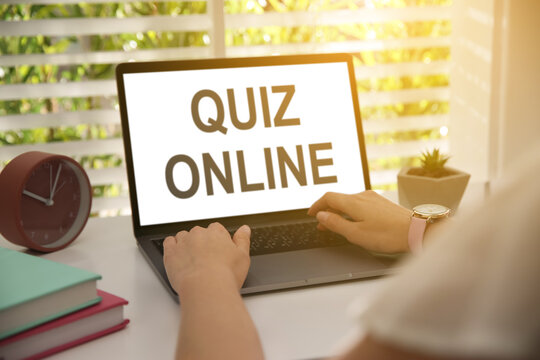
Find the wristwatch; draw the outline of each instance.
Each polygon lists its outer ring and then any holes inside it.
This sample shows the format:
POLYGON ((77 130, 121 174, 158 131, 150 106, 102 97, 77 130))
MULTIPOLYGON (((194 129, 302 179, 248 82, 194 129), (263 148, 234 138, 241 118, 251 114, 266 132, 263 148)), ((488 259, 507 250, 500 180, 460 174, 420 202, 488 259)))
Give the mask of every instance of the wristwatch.
POLYGON ((448 217, 450 213, 450 209, 445 206, 436 204, 422 204, 413 208, 413 213, 411 217, 411 221, 408 236, 408 241, 409 247, 412 253, 418 253, 422 251, 423 247, 423 240, 424 234, 427 224, 436 222, 440 220, 448 217))

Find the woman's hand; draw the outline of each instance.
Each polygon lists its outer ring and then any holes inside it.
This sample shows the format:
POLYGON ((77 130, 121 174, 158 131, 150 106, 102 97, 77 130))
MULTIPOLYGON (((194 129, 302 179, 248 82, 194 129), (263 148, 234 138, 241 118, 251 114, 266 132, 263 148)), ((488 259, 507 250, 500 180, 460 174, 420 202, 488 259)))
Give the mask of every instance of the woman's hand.
POLYGON ((249 250, 251 229, 246 225, 239 228, 232 238, 226 229, 220 223, 213 223, 206 228, 195 227, 188 232, 184 231, 177 233, 175 237, 170 236, 165 239, 163 244, 164 250, 164 264, 170 283, 178 294, 191 285, 196 286, 200 283, 219 282, 233 282, 236 287, 240 289, 247 275, 250 263, 249 250))
POLYGON ((167 237, 164 242, 164 262, 169 281, 180 297, 182 316, 175 359, 223 359, 248 360, 264 358, 261 343, 254 325, 238 291, 246 278, 250 263, 249 253, 250 239, 250 228, 245 225, 239 228, 232 238, 222 224, 214 223, 205 228, 195 227, 189 231, 181 231, 174 236, 167 237))
POLYGON ((318 229, 323 230, 329 230, 345 236, 350 242, 361 246, 370 251, 393 253, 409 251, 408 240, 408 233, 412 211, 394 203, 373 191, 369 190, 358 194, 350 195, 331 192, 327 193, 313 204, 307 214, 316 217, 319 222, 318 229), (343 217, 343 215, 349 216, 350 220, 343 217))

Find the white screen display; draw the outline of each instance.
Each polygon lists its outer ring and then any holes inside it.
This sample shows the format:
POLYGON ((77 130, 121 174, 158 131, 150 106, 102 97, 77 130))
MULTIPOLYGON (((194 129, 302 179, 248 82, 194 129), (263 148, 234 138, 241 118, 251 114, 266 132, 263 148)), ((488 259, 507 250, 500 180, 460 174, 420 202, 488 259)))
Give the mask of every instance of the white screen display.
POLYGON ((365 186, 352 97, 346 61, 330 63, 136 73, 123 74, 138 204, 141 226, 307 208, 327 191, 353 193, 365 190, 365 186))

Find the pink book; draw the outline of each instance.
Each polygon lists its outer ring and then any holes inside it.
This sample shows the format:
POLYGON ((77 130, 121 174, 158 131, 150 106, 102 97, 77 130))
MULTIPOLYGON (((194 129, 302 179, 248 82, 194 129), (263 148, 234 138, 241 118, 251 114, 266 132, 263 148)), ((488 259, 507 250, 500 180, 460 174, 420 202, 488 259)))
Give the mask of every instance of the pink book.
POLYGON ((128 302, 124 299, 98 289, 98 294, 103 299, 100 303, 43 324, 39 326, 7 338, 0 341, 0 359, 8 360, 15 359, 40 359, 122 329, 128 324, 129 320, 123 318, 123 308, 128 302))

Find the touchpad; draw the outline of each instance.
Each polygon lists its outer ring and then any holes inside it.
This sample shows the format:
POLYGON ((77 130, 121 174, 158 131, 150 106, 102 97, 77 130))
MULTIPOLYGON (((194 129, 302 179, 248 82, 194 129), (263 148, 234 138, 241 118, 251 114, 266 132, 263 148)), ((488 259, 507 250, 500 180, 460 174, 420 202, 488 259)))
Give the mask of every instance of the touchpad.
POLYGON ((278 289, 289 287, 300 286, 365 277, 378 276, 388 273, 391 263, 380 259, 370 254, 358 246, 350 245, 305 250, 255 256, 251 258, 251 264, 249 273, 241 293, 278 289))

